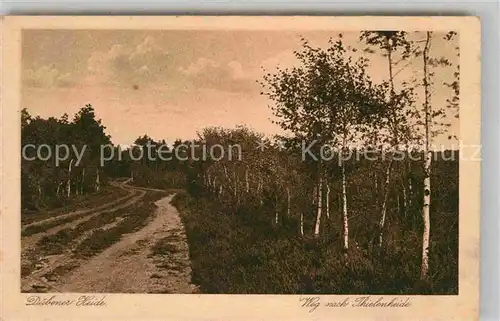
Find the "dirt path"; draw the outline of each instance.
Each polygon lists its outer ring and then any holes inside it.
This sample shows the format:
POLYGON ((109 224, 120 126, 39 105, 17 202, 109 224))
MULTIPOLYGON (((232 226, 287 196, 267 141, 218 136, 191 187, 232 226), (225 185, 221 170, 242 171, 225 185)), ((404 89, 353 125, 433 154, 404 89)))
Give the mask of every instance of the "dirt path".
POLYGON ((124 236, 121 240, 91 259, 59 281, 57 287, 62 292, 77 292, 81 293, 90 292, 123 293, 191 293, 197 289, 190 284, 191 272, 186 235, 178 212, 170 203, 174 195, 170 195, 156 202, 157 208, 153 218, 147 226, 137 232, 124 236))
MULTIPOLYGON (((146 192, 141 190, 137 191, 133 190, 130 190, 132 197, 128 196, 124 199, 119 199, 119 202, 115 202, 108 204, 104 204, 107 206, 101 206, 88 212, 93 212, 81 218, 71 221, 65 224, 62 224, 49 229, 47 231, 39 233, 24 237, 22 237, 21 242, 22 251, 26 252, 33 248, 33 247, 39 240, 45 236, 54 234, 63 229, 67 228, 71 228, 76 226, 81 223, 89 220, 95 217, 104 213, 116 211, 134 204, 138 201, 144 196, 146 192)), ((76 212, 72 212, 71 214, 76 212)))
POLYGON ((110 203, 104 204, 98 207, 84 210, 80 210, 72 211, 66 214, 56 216, 36 221, 22 226, 23 230, 29 227, 36 226, 52 222, 54 222, 68 218, 86 213, 101 211, 112 208, 133 196, 136 192, 134 188, 132 188, 128 185, 125 185, 129 182, 127 181, 119 183, 114 182, 110 182, 110 185, 120 188, 127 191, 128 195, 122 197, 110 203))
MULTIPOLYGON (((79 224, 88 221, 97 216, 107 213, 116 211, 133 205, 143 198, 146 193, 146 190, 139 190, 127 184, 130 180, 126 180, 122 182, 110 182, 110 184, 123 189, 129 193, 126 197, 121 197, 111 202, 103 204, 88 210, 78 211, 73 211, 63 215, 60 215, 52 219, 43 220, 32 223, 25 226, 29 226, 41 224, 54 220, 58 221, 65 218, 85 213, 89 213, 81 218, 76 218, 66 223, 61 222, 61 224, 48 229, 44 231, 27 236, 21 237, 21 266, 33 270, 27 275, 23 274, 21 281, 21 289, 24 291, 30 291, 32 287, 44 282, 39 278, 43 274, 65 264, 69 259, 70 247, 65 254, 44 256, 40 254, 37 248, 37 242, 46 236, 53 235, 64 229, 76 227, 79 224)), ((96 228, 101 228, 97 225, 96 228)))

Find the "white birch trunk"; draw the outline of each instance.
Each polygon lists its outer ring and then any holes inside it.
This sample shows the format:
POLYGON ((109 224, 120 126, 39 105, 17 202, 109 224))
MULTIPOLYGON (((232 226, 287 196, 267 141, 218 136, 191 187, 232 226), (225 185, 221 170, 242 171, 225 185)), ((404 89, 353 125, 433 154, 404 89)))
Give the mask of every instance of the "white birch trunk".
POLYGON ((278 202, 278 197, 276 193, 275 198, 275 224, 278 225, 279 223, 279 219, 278 202))
POLYGON ((246 193, 249 193, 250 191, 249 177, 248 168, 246 168, 245 171, 245 177, 246 189, 246 193))
POLYGON ((402 187, 403 197, 403 204, 404 216, 406 219, 408 208, 408 202, 406 188, 404 184, 404 182, 402 187))
MULTIPOLYGON (((391 160, 388 167, 386 172, 386 176, 384 188, 384 196, 382 206, 382 210, 381 217, 379 223, 379 247, 381 247, 383 243, 383 234, 385 225, 387 209, 387 203, 388 199, 389 189, 391 174, 393 163, 393 159, 391 156, 391 160)), ((392 60, 392 52, 393 48, 392 44, 393 40, 387 39, 386 49, 387 51, 389 73, 390 89, 390 100, 393 104, 395 95, 394 84, 392 60)), ((395 148, 398 144, 398 133, 397 128, 393 134, 393 142, 395 148)), ((392 114, 394 124, 396 122, 395 111, 392 114)))
POLYGON ((59 197, 60 191, 60 189, 63 184, 63 182, 60 182, 57 188, 56 195, 58 197, 59 197))
POLYGON ((37 183, 37 188, 39 201, 40 200, 42 199, 42 191, 40 179, 37 183))
POLYGON ((300 217, 300 234, 303 238, 304 234, 304 219, 303 212, 301 212, 300 217))
POLYGON ((82 170, 82 174, 81 187, 80 194, 83 195, 84 191, 85 175, 85 168, 84 166, 82 170))
POLYGON ((383 234, 385 225, 387 209, 388 196, 390 188, 389 189, 393 161, 392 158, 386 172, 386 179, 385 184, 384 197, 382 205, 382 211, 380 220, 379 225, 379 247, 381 247, 383 243, 383 234))
POLYGON ((315 237, 318 237, 320 232, 320 225, 322 213, 322 174, 320 174, 319 179, 317 191, 317 213, 314 234, 315 237))
POLYGON ((343 160, 342 163, 341 167, 342 175, 342 201, 343 223, 343 230, 344 242, 343 247, 344 245, 344 251, 347 251, 349 246, 349 227, 348 222, 347 201, 347 193, 346 189, 347 189, 346 183, 345 166, 343 160))
POLYGON ((410 176, 408 179, 408 208, 410 212, 412 207, 413 190, 412 181, 410 176))
POLYGON ((420 278, 423 280, 427 279, 429 267, 429 257, 430 235, 430 215, 431 193, 431 185, 430 178, 431 170, 432 152, 430 149, 431 130, 430 129, 432 121, 431 115, 430 97, 428 75, 428 54, 430 43, 431 33, 427 31, 427 36, 425 48, 423 53, 424 67, 424 80, 425 100, 424 104, 425 114, 425 147, 426 157, 424 167, 424 194, 422 214, 424 223, 422 243, 422 257, 421 274, 420 278))
POLYGON ((408 157, 406 163, 406 169, 407 177, 406 175, 407 185, 407 193, 406 200, 407 198, 406 204, 407 210, 407 214, 411 211, 412 203, 412 188, 413 190, 412 183, 411 175, 412 165, 411 161, 412 162, 411 152, 409 149, 407 156, 408 157))
POLYGON ((97 169, 95 184, 95 188, 96 192, 99 192, 100 188, 100 184, 99 169, 97 169))
POLYGON ((71 174, 73 159, 71 159, 68 168, 68 173, 67 190, 67 197, 69 198, 71 195, 71 174))
POLYGON ((425 167, 424 190, 423 217, 424 227, 423 231, 422 246, 422 258, 421 275, 421 279, 426 279, 428 274, 429 265, 428 261, 430 241, 430 204, 431 200, 430 195, 431 191, 430 178, 430 171, 432 155, 431 151, 426 153, 425 167))
POLYGON ((233 173, 234 188, 233 193, 234 198, 237 199, 237 192, 238 182, 236 174, 236 170, 234 170, 233 173))
POLYGON ((326 215, 327 219, 330 219, 330 187, 328 183, 326 185, 326 215))

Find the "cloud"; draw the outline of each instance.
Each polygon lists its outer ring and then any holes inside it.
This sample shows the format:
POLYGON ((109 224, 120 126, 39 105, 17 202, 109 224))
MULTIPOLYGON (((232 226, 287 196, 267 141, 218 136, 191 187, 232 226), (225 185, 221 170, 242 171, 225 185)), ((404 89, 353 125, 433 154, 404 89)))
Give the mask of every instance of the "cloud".
POLYGON ((135 46, 128 46, 120 44, 113 45, 108 51, 93 53, 88 60, 87 69, 88 74, 83 82, 89 84, 130 85, 145 85, 154 82, 164 81, 167 72, 170 68, 169 63, 169 54, 156 43, 153 37, 148 36, 144 38, 142 42, 135 46))
POLYGON ((37 69, 27 69, 23 74, 23 83, 30 87, 46 88, 59 87, 70 87, 74 85, 74 80, 71 73, 61 73, 58 69, 53 66, 47 66, 43 66, 37 69))
POLYGON ((299 62, 292 49, 287 49, 276 54, 262 61, 261 65, 265 70, 274 71, 278 67, 281 69, 289 68, 298 64, 299 62))
POLYGON ((239 61, 219 62, 204 58, 200 58, 186 67, 179 67, 177 70, 183 77, 188 82, 198 88, 206 88, 234 92, 244 92, 253 91, 257 88, 255 81, 256 80, 255 73, 251 70, 245 70, 239 61))

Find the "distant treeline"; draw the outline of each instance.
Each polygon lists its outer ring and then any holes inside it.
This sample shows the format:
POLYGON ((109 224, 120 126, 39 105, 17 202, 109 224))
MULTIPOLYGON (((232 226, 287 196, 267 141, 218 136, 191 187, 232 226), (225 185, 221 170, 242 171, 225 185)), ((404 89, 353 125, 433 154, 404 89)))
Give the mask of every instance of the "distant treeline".
MULTIPOLYGON (((73 200, 88 194, 99 192, 102 186, 106 186, 109 178, 128 177, 133 178, 133 184, 163 188, 185 186, 185 179, 177 159, 167 162, 159 160, 154 161, 145 157, 137 161, 130 159, 130 150, 119 150, 118 145, 114 147, 115 154, 122 153, 122 157, 118 157, 106 162, 102 162, 102 146, 112 145, 111 138, 105 131, 106 128, 97 117, 93 107, 89 104, 82 108, 71 121, 66 113, 60 118, 51 117, 47 119, 31 116, 25 108, 21 112, 21 197, 23 210, 36 211, 60 207, 73 200), (59 160, 55 155, 59 149, 59 160), (62 146, 67 146, 67 150, 63 150, 62 146), (69 152, 66 158, 65 152, 69 152)), ((155 142, 145 134, 136 140, 133 148, 141 148, 149 144, 165 144, 165 141, 155 142)), ((178 141, 173 145, 182 143, 178 141)))

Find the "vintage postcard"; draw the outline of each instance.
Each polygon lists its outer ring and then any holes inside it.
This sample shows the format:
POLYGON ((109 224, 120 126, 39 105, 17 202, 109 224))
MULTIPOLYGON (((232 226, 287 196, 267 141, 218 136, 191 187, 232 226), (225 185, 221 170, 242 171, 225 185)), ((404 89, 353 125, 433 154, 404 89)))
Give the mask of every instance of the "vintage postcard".
POLYGON ((479 308, 480 136, 480 20, 475 17, 282 17, 264 16, 66 17, 19 16, 2 18, 1 143, 1 238, 1 320, 477 320, 479 308))

